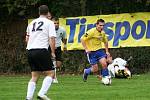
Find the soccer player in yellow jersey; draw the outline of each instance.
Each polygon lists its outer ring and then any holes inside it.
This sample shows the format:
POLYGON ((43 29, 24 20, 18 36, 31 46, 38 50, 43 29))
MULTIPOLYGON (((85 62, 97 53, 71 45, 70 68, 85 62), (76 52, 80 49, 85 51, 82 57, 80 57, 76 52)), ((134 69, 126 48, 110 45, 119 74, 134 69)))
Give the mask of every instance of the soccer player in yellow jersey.
POLYGON ((103 30, 103 29, 105 22, 103 19, 98 19, 96 23, 96 27, 89 30, 81 37, 81 42, 87 54, 87 57, 89 62, 91 66, 90 68, 84 69, 83 80, 85 83, 87 80, 88 75, 92 72, 94 73, 98 72, 98 64, 99 62, 102 66, 102 70, 100 74, 101 74, 102 78, 105 77, 109 77, 109 73, 107 68, 107 64, 106 57, 109 56, 110 56, 110 54, 108 50, 108 42, 107 37, 104 31, 103 30), (104 42, 105 52, 104 52, 103 48, 102 50, 102 45, 104 42))

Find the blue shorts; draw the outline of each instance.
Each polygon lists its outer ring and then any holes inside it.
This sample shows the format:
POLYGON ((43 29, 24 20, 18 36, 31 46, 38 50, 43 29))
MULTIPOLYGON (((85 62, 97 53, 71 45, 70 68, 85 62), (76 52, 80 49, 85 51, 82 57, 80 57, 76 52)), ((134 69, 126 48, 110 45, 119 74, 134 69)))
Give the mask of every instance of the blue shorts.
POLYGON ((105 58, 107 56, 105 52, 101 49, 100 49, 96 51, 93 51, 88 54, 87 55, 88 60, 91 65, 97 64, 101 58, 105 58))

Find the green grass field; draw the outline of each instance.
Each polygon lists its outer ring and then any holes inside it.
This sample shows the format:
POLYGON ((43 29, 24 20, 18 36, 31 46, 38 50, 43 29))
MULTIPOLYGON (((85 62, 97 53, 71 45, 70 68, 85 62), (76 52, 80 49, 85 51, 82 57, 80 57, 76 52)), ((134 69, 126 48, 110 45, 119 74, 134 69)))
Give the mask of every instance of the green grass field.
MULTIPOLYGON (((59 81, 59 84, 53 84, 48 93, 48 96, 53 100, 150 100, 150 74, 146 74, 144 75, 133 75, 133 78, 129 80, 130 79, 113 79, 112 81, 112 85, 110 86, 105 86, 100 83, 95 76, 91 75, 88 79, 88 82, 83 82, 81 76, 74 76, 68 75, 60 76, 58 77, 59 81)), ((0 100, 25 100, 27 83, 29 82, 30 76, 25 76, 22 75, 18 76, 0 76, 0 100)), ((38 100, 36 98, 36 95, 38 91, 40 88, 43 78, 42 76, 38 83, 36 91, 34 98, 34 100, 38 100)))

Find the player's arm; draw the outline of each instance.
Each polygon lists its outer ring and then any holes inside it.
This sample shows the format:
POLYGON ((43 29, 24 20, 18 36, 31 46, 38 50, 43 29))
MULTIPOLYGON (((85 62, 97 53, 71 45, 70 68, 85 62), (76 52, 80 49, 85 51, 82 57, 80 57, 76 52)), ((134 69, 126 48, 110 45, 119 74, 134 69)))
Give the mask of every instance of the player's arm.
POLYGON ((88 50, 85 42, 84 39, 81 38, 81 42, 84 48, 87 53, 90 52, 88 50))
POLYGON ((55 57, 55 37, 53 36, 49 38, 49 45, 50 43, 52 57, 56 58, 55 57))
POLYGON ((87 40, 88 34, 88 33, 86 33, 81 37, 80 41, 81 40, 82 45, 86 52, 88 52, 87 46, 86 45, 85 40, 87 40))
POLYGON ((80 39, 84 49, 85 49, 86 53, 87 53, 91 52, 89 51, 85 41, 88 41, 92 36, 92 34, 90 30, 89 31, 82 35, 81 39, 80 39))
POLYGON ((108 42, 105 42, 104 44, 106 53, 109 57, 110 55, 108 48, 108 42))
POLYGON ((56 34, 55 27, 54 23, 51 23, 49 27, 50 28, 49 31, 49 43, 51 50, 51 54, 53 58, 57 57, 55 55, 55 42, 56 34))
POLYGON ((26 33, 25 41, 27 45, 29 38, 29 37, 28 33, 26 33))
POLYGON ((103 39, 105 50, 105 51, 107 55, 107 56, 111 56, 110 55, 108 47, 108 40, 106 35, 104 33, 103 39))
POLYGON ((64 44, 63 50, 67 50, 67 39, 63 39, 62 41, 64 44))
POLYGON ((28 29, 29 25, 26 30, 26 35, 25 39, 26 45, 28 43, 29 39, 29 27, 28 29))
POLYGON ((65 30, 64 28, 62 39, 62 43, 63 41, 64 46, 63 50, 67 50, 67 35, 65 30))

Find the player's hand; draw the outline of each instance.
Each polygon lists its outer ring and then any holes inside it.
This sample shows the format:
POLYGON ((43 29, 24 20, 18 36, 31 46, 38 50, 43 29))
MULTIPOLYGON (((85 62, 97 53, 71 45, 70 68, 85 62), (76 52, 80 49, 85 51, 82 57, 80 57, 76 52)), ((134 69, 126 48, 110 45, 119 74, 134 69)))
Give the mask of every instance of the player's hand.
POLYGON ((110 53, 108 52, 106 52, 108 58, 109 56, 110 58, 110 53))
POLYGON ((55 53, 51 53, 52 59, 53 60, 55 60, 56 56, 55 57, 55 53))

